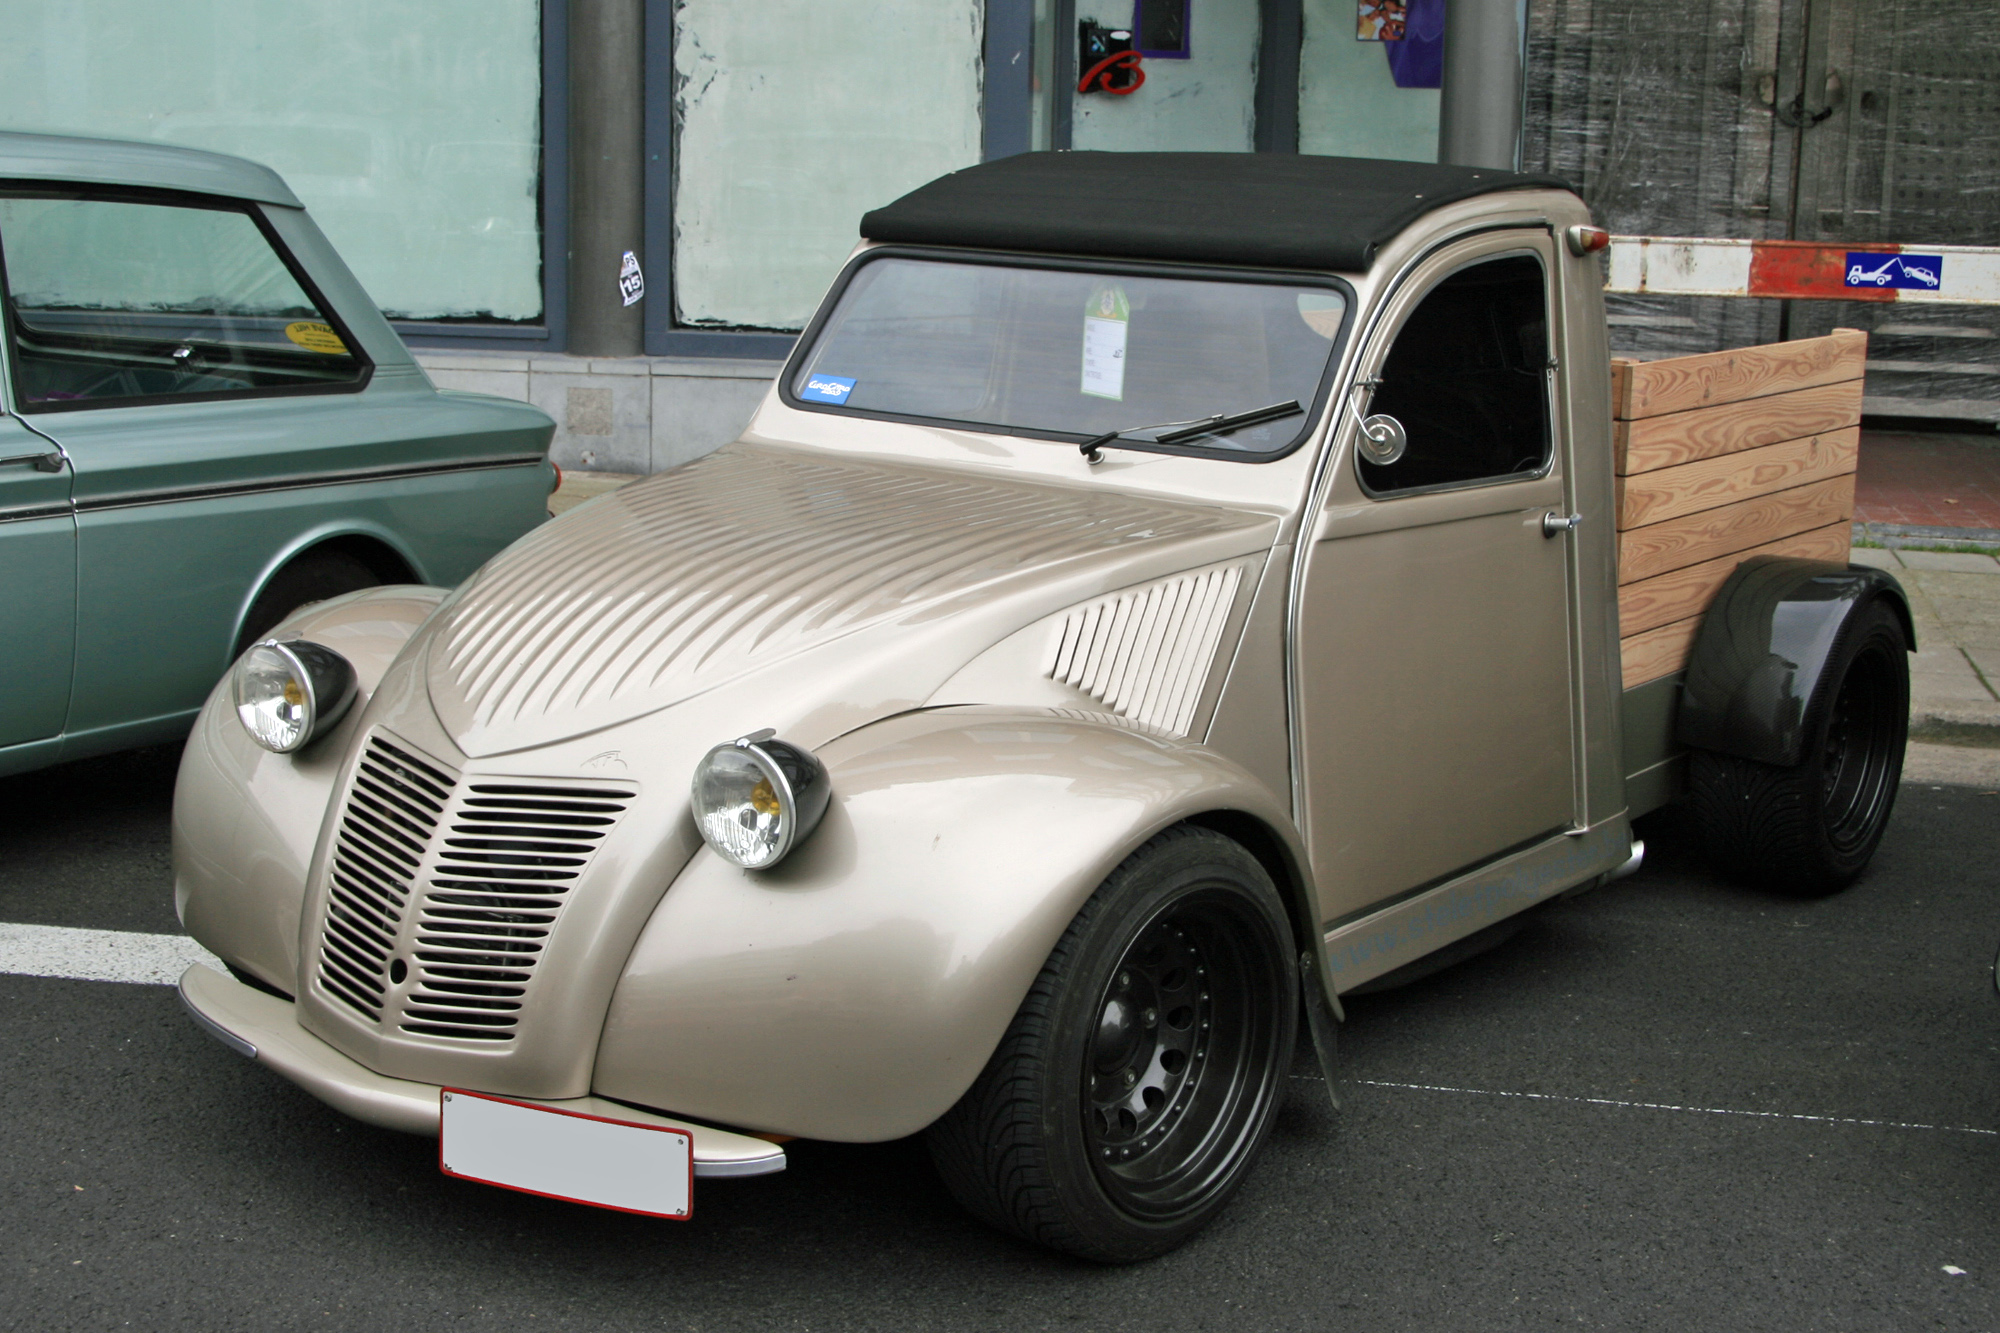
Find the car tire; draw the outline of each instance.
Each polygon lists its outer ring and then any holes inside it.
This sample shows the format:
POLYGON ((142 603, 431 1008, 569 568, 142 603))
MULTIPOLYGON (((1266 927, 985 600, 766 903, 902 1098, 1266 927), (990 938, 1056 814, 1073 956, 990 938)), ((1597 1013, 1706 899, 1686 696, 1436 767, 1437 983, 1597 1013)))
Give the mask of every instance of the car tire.
POLYGON ((1727 877, 1752 886, 1768 886, 1802 896, 1822 896, 1845 888, 1868 866, 1886 828, 1899 783, 1908 728, 1909 688, 1907 645, 1900 619, 1880 598, 1855 611, 1828 665, 1806 721, 1806 740, 1798 763, 1783 767, 1704 750, 1691 750, 1688 809, 1698 837, 1711 863, 1727 877))
POLYGON ((305 605, 382 584, 384 580, 369 564, 344 550, 319 549, 304 553, 274 575, 252 604, 233 654, 238 657, 297 609, 305 605))
POLYGON ((1288 918, 1279 893, 1260 863, 1238 844, 1209 830, 1186 826, 1162 833, 1125 860, 1091 896, 1058 942, 987 1065, 957 1104, 926 1132, 931 1155, 947 1187, 976 1217, 1030 1241, 1106 1264, 1141 1261, 1175 1248, 1211 1220, 1241 1184, 1281 1103, 1296 1032, 1298 983, 1288 918))

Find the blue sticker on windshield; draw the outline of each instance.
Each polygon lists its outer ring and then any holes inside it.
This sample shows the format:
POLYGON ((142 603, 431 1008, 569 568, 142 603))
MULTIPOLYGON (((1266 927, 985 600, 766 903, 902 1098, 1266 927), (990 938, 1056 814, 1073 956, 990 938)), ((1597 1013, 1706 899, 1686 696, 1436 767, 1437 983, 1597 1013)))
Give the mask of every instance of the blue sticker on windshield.
POLYGON ((856 384, 856 379, 826 375, 814 374, 808 377, 798 396, 804 401, 840 404, 845 402, 856 384))

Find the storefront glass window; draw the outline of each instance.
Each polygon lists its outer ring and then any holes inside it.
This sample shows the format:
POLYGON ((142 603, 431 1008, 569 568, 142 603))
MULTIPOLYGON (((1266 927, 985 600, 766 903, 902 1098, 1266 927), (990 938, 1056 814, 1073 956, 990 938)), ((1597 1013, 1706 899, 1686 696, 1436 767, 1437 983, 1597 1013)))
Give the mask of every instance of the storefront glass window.
POLYGON ((1380 7, 1351 0, 1303 0, 1299 85, 1299 150, 1303 153, 1430 162, 1436 160, 1440 91, 1415 46, 1441 46, 1442 3, 1403 5, 1409 28, 1401 42, 1358 40, 1364 13, 1380 7))
POLYGON ((11 129, 158 141, 245 156, 277 169, 304 202, 378 304, 397 319, 538 322, 543 314, 540 223, 540 0, 358 0, 335 6, 223 0, 8 0, 5 41, 0 41, 0 124, 11 129))
MULTIPOLYGON (((1258 0, 1204 0, 1192 6, 1188 22, 1189 55, 1184 59, 1159 59, 1144 62, 1145 81, 1137 93, 1122 96, 1100 91, 1084 94, 1064 90, 1073 100, 1071 139, 1072 148, 1121 151, 1252 151, 1255 125, 1255 98, 1261 25, 1258 0)), ((1078 0, 1077 17, 1112 27, 1128 26, 1134 13, 1130 0, 1078 0)))
POLYGON ((879 0, 863 7, 796 0, 682 0, 675 9, 676 148, 674 281, 677 321, 684 325, 800 329, 856 241, 860 216, 936 177, 979 161, 982 0, 879 0))

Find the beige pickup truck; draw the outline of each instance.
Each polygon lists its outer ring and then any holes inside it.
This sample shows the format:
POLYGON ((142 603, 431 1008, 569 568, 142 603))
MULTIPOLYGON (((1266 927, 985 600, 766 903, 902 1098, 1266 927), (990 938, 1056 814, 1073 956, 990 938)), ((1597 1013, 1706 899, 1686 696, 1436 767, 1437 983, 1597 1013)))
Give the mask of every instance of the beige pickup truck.
POLYGON ((181 994, 210 1032, 353 1117, 440 1138, 444 1170, 495 1185, 667 1217, 688 1217, 697 1181, 781 1170, 790 1138, 870 1142, 923 1133, 947 1185, 981 1218, 1033 1241, 1111 1263, 1163 1253, 1209 1221, 1242 1182, 1273 1119, 1302 1023, 1332 1079, 1339 994, 1463 951, 1527 908, 1636 866, 1632 818, 1680 796, 1724 871, 1817 894, 1863 871, 1890 815, 1905 737, 1910 616, 1891 577, 1845 563, 1862 366, 1858 334, 1646 365, 1611 363, 1590 216, 1560 181, 1483 170, 1315 157, 1058 153, 1011 158, 948 175, 863 218, 863 239, 740 440, 710 457, 588 502, 517 542, 461 587, 375 589, 299 609, 215 691, 185 752, 173 825, 180 916, 230 972, 191 969, 181 994))

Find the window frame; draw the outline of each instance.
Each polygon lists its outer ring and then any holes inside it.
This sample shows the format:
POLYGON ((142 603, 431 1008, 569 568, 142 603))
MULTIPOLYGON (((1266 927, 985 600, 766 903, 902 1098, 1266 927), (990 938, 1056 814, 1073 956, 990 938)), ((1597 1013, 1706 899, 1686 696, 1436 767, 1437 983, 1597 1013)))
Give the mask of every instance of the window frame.
POLYGON ((284 385, 187 393, 150 394, 29 404, 21 393, 11 391, 22 383, 15 318, 5 257, 4 238, 0 238, 0 354, 6 358, 13 411, 23 417, 91 410, 106 410, 177 403, 204 403, 253 399, 360 394, 371 382, 376 365, 339 311, 279 237, 259 203, 230 197, 142 187, 99 186, 81 182, 29 181, 0 178, 0 198, 66 198, 234 213, 248 217, 285 269, 346 346, 360 368, 354 379, 332 383, 284 385))
POLYGON ((539 323, 482 322, 474 320, 389 320, 391 326, 410 349, 436 352, 453 350, 512 351, 525 355, 563 353, 568 339, 569 161, 568 0, 540 0, 540 175, 537 191, 540 233, 540 280, 544 307, 539 323))
MULTIPOLYGON (((1488 233, 1452 238, 1470 248, 1495 238, 1507 243, 1453 261, 1424 284, 1418 294, 1396 312, 1394 325, 1376 330, 1377 341, 1366 362, 1366 376, 1376 380, 1409 320, 1429 296, 1454 275, 1482 263, 1523 255, 1534 257, 1543 275, 1545 357, 1542 372, 1542 391, 1545 403, 1546 456, 1540 468, 1459 481, 1381 491, 1370 486, 1362 466, 1366 461, 1358 448, 1352 450, 1351 466, 1357 486, 1366 498, 1377 503, 1547 479, 1553 473, 1561 453, 1558 417, 1560 402, 1556 377, 1555 333, 1559 316, 1556 285, 1557 275, 1542 247, 1527 237, 1516 239, 1488 233)), ((1455 248, 1449 240, 1412 266, 1412 276, 1455 248)), ((1548 233, 1537 229, 1531 236, 1547 239, 1548 233)), ((1375 392, 1371 386, 1368 401, 1372 413, 1375 392)))
POLYGON ((1117 449, 1256 464, 1275 462, 1289 456, 1314 439, 1333 395, 1358 305, 1355 289, 1339 275, 1312 271, 1232 267, 910 245, 881 245, 853 257, 842 270, 787 357, 776 381, 780 401, 796 410, 1078 445, 1094 437, 1087 432, 1062 432, 956 419, 877 411, 800 400, 791 385, 851 281, 865 264, 891 258, 1142 277, 1323 287, 1342 296, 1342 318, 1311 401, 1305 404, 1298 433, 1283 447, 1267 452, 1251 452, 1186 444, 1158 445, 1144 440, 1120 439, 1117 449))

